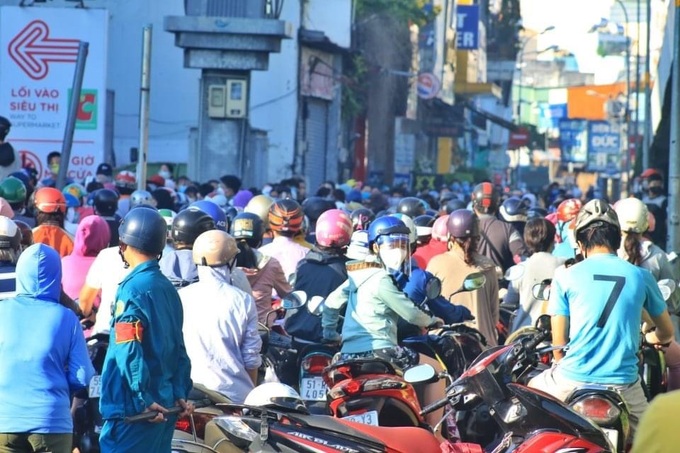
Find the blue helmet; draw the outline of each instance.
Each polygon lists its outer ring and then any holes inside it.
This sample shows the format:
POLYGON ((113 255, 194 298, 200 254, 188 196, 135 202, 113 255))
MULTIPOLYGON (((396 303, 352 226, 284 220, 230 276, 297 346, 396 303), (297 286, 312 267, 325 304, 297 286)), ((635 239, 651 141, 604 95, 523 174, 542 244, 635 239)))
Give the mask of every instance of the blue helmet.
POLYGON ((164 219, 155 208, 141 205, 130 210, 121 222, 118 229, 120 242, 126 244, 151 255, 160 255, 166 245, 167 225, 164 219))
POLYGON ((378 218, 371 223, 368 232, 369 248, 382 236, 393 234, 403 234, 408 236, 410 232, 409 228, 401 220, 396 217, 390 216, 384 216, 378 218))
POLYGON ((80 201, 75 196, 70 193, 65 193, 64 195, 66 202, 67 209, 68 208, 74 207, 72 208, 80 207, 80 201))
POLYGON ((189 207, 195 207, 199 209, 207 214, 211 217, 215 223, 217 229, 224 231, 227 231, 228 224, 227 223, 227 217, 224 211, 215 203, 211 201, 207 200, 200 200, 192 203, 189 207))

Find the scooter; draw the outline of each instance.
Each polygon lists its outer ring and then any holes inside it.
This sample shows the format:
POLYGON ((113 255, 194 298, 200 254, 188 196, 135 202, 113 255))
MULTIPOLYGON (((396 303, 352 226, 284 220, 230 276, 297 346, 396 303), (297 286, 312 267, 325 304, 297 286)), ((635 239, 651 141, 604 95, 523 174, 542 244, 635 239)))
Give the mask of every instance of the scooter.
MULTIPOLYGON (((522 373, 532 365, 535 348, 548 337, 543 331, 527 342, 495 347, 483 352, 464 374, 447 387, 445 398, 421 410, 421 416, 448 405, 457 410, 468 410, 483 403, 489 408, 489 413, 496 423, 497 429, 491 434, 493 439, 484 445, 485 449, 497 452, 563 451, 594 452, 615 451, 609 439, 602 430, 591 421, 548 394, 515 383, 517 373, 522 373)), ((429 382, 443 377, 428 365, 420 365, 405 372, 405 379, 410 382, 429 382)), ((461 429, 462 440, 467 441, 466 433, 461 429)))

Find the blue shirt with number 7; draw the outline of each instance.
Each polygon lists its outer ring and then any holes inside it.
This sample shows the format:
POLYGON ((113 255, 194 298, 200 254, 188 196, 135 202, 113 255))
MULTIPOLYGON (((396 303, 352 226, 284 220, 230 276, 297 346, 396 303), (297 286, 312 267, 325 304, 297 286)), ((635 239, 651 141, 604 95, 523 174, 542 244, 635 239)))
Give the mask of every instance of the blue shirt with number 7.
POLYGON ((649 271, 631 264, 613 254, 596 254, 567 269, 561 269, 556 272, 552 284, 548 311, 550 315, 560 315, 569 317, 569 341, 567 353, 560 363, 561 374, 566 378, 576 381, 603 384, 630 384, 636 381, 638 376, 638 362, 637 355, 640 339, 641 312, 644 307, 652 317, 658 316, 667 308, 655 280, 649 271))

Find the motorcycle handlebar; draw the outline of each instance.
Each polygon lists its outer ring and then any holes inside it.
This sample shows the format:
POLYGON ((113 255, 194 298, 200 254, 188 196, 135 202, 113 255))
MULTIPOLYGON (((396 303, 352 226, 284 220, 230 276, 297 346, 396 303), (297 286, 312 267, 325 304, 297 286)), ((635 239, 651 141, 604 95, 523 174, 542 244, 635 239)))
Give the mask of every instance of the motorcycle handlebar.
MULTIPOLYGON (((134 423, 142 421, 147 421, 152 419, 156 417, 159 413, 159 411, 148 411, 150 412, 145 412, 133 416, 125 417, 124 420, 125 423, 134 423)), ((180 406, 174 406, 165 411, 165 415, 180 414, 184 409, 180 406)), ((211 404, 207 401, 193 401, 195 408, 200 408, 209 406, 211 404)))
POLYGON ((448 402, 448 397, 446 397, 441 400, 431 404, 427 406, 420 411, 420 415, 423 416, 435 411, 447 405, 449 401, 448 402))

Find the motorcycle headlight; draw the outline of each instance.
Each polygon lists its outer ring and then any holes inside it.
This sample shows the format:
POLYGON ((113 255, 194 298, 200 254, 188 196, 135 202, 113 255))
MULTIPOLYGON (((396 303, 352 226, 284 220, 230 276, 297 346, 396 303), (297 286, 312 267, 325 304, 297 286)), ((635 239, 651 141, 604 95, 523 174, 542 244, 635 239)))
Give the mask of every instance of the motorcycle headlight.
POLYGON ((252 442, 257 439, 259 433, 257 433, 238 417, 234 416, 221 416, 213 419, 214 422, 222 429, 228 433, 240 439, 247 440, 248 442, 252 442))
POLYGON ((590 419, 598 425, 609 424, 613 423, 620 415, 621 411, 617 406, 607 399, 593 395, 591 395, 572 403, 571 407, 577 412, 590 419))

